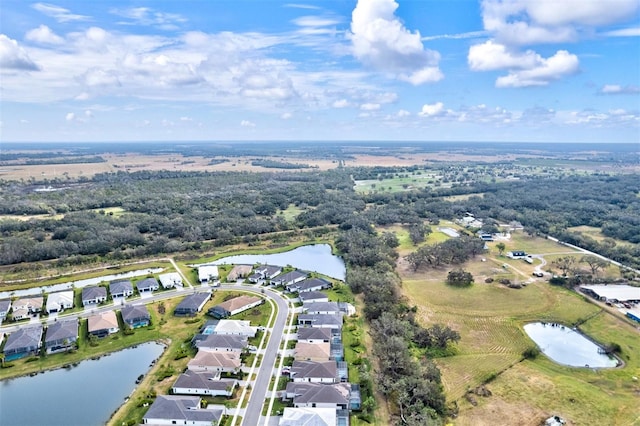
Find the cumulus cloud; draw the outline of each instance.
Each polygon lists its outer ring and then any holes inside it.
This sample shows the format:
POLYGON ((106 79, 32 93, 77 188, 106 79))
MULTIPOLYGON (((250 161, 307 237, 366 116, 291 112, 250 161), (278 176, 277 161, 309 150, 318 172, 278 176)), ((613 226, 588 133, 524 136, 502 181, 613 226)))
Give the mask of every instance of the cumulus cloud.
POLYGON ((402 117, 406 117, 411 115, 411 113, 409 111, 402 109, 396 113, 396 116, 401 118, 402 117))
POLYGON ((535 65, 527 69, 510 71, 508 75, 499 77, 496 81, 496 88, 514 87, 546 86, 552 81, 557 80, 565 76, 577 73, 579 69, 579 62, 577 56, 569 53, 567 51, 561 50, 551 57, 546 59, 539 58, 535 65))
POLYGON ((23 47, 19 46, 16 40, 10 38, 3 34, 0 34, 0 69, 28 71, 39 71, 40 67, 33 62, 23 47))
POLYGON ((350 104, 346 99, 341 99, 333 102, 332 106, 334 107, 332 108, 345 108, 351 105, 350 104))
POLYGON ((65 115, 65 120, 68 121, 74 121, 76 117, 75 113, 71 112, 70 112, 65 115))
POLYGON ((626 95, 640 94, 640 86, 631 85, 623 86, 615 84, 607 84, 602 87, 599 92, 600 94, 611 95, 621 95, 628 94, 626 95))
POLYGON ((640 27, 634 27, 630 28, 627 28, 609 31, 603 33, 603 35, 611 37, 640 37, 640 27))
POLYGON ((26 40, 32 41, 37 43, 44 44, 58 45, 64 43, 63 38, 55 34, 48 26, 44 25, 40 25, 39 27, 31 30, 27 32, 25 36, 26 40))
POLYGON ((435 116, 441 114, 444 110, 444 105, 442 102, 438 102, 434 104, 424 104, 421 111, 418 114, 421 116, 428 116, 426 117, 435 116))
POLYGON ((241 126, 243 127, 247 127, 252 128, 256 126, 256 124, 248 120, 242 120, 240 123, 241 126))
POLYGON ((440 53, 425 48, 422 43, 420 33, 409 31, 395 15, 395 11, 398 7, 398 3, 393 0, 359 0, 352 14, 351 30, 352 52, 355 57, 365 64, 382 71, 394 74, 397 78, 415 85, 442 80, 443 75, 438 66, 440 58, 440 53))
POLYGON ((53 18, 60 23, 63 23, 73 21, 85 21, 90 20, 90 17, 82 15, 71 13, 70 10, 56 5, 44 3, 38 3, 32 4, 32 8, 39 12, 44 14, 53 18))
POLYGON ((286 112, 282 114, 281 114, 280 118, 284 120, 287 120, 293 117, 292 113, 286 112))

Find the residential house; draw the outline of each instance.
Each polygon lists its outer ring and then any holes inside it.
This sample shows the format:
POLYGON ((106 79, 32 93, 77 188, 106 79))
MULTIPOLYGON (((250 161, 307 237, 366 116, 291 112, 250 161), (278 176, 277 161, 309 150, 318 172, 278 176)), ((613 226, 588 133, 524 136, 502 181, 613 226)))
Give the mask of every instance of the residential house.
POLYGON ((132 296, 134 293, 132 282, 128 280, 117 280, 119 281, 114 281, 109 284, 109 292, 112 298, 126 298, 132 296))
POLYGON ((177 286, 183 287, 183 283, 181 275, 178 273, 172 272, 174 273, 170 273, 162 274, 158 276, 160 283, 164 289, 173 288, 177 286))
POLYGON ((221 352, 199 349, 194 358, 188 362, 187 367, 190 370, 197 371, 220 372, 226 372, 230 373, 237 372, 241 366, 241 361, 240 354, 233 352, 221 352))
POLYGON ((114 311, 107 311, 105 312, 99 313, 88 317, 88 334, 98 336, 96 337, 102 338, 119 331, 118 320, 114 311))
POLYGON ((232 352, 241 353, 246 346, 247 348, 248 341, 246 336, 234 335, 225 335, 212 334, 208 335, 200 335, 205 337, 195 341, 195 346, 199 349, 205 349, 220 352, 232 352))
POLYGON ((339 380, 338 370, 336 361, 323 361, 319 362, 315 361, 298 361, 294 361, 290 371, 290 377, 295 382, 326 383, 337 383, 339 380))
POLYGON ((340 314, 341 310, 337 302, 312 302, 310 303, 303 303, 302 311, 307 314, 316 314, 333 315, 340 314))
POLYGON ((323 302, 328 302, 329 300, 328 295, 319 291, 306 291, 304 292, 300 292, 298 297, 302 303, 323 302))
POLYGON ((201 398, 197 396, 167 395, 158 395, 146 413, 143 418, 143 424, 162 425, 174 425, 178 424, 182 425, 199 426, 219 426, 224 413, 224 408, 206 409, 201 409, 201 398))
POLYGON ((302 281, 306 279, 309 273, 298 270, 294 270, 289 272, 281 274, 273 278, 271 281, 272 284, 277 286, 281 285, 286 287, 291 285, 302 281))
POLYGON ((298 341, 296 344, 294 351, 294 360, 319 361, 326 361, 330 360, 331 345, 329 342, 315 343, 302 342, 298 341))
POLYGON ((199 312, 200 312, 206 303, 209 299, 210 301, 211 293, 207 292, 198 292, 189 295, 184 298, 177 306, 174 312, 174 316, 195 316, 199 312))
POLYGON ((11 300, 9 299, 3 299, 5 300, 0 300, 0 322, 6 318, 11 308, 11 300))
POLYGON ((298 326, 303 327, 309 327, 328 328, 341 329, 343 322, 343 316, 340 312, 340 314, 302 314, 298 315, 298 326))
POLYGON ((183 374, 181 374, 171 388, 173 394, 194 395, 219 396, 231 397, 235 388, 238 384, 237 379, 226 379, 220 378, 220 373, 214 373, 206 371, 195 371, 187 369, 183 374))
POLYGON ((315 277, 302 280, 292 283, 288 284, 286 290, 292 293, 302 293, 312 291, 318 291, 326 289, 330 289, 332 286, 331 282, 322 278, 317 278, 315 277))
POLYGON ((82 294, 81 298, 83 306, 98 305, 96 304, 104 303, 107 299, 107 291, 105 287, 97 286, 99 287, 94 286, 92 287, 84 287, 82 290, 82 294))
POLYGON ((156 291, 160 288, 159 287, 158 281, 154 278, 145 278, 145 279, 138 281, 136 284, 137 289, 140 294, 147 293, 153 293, 151 292, 156 291))
POLYGON ((146 305, 126 305, 121 309, 121 313, 122 317, 124 323, 128 325, 132 328, 136 328, 145 327, 150 325, 151 319, 150 314, 146 305))
POLYGON ((253 268, 251 265, 235 265, 232 269, 227 276, 227 281, 232 282, 248 277, 251 273, 253 268))
POLYGON ((42 311, 43 304, 44 300, 43 296, 29 296, 31 297, 26 297, 15 300, 12 305, 13 305, 12 316, 13 320, 19 320, 27 318, 38 313, 42 311))
POLYGON ((494 241, 494 235, 489 233, 481 233, 478 235, 481 240, 490 242, 494 241))
POLYGON ((264 299, 258 296, 242 295, 223 302, 209 309, 207 314, 219 319, 226 318, 260 305, 264 303, 264 299))
POLYGON ((525 251, 517 250, 519 251, 510 251, 506 253, 507 257, 511 258, 512 259, 518 259, 527 257, 527 255, 525 251))
POLYGON ((74 305, 74 290, 69 290, 67 291, 56 292, 48 294, 47 299, 45 310, 46 310, 48 314, 56 313, 60 313, 67 309, 72 309, 74 305))
POLYGON ((77 318, 73 319, 57 321, 49 325, 46 330, 45 341, 45 346, 47 354, 65 351, 74 348, 78 337, 78 329, 79 323, 77 318))
POLYGON ((224 335, 235 335, 244 336, 248 338, 254 337, 257 331, 257 327, 250 326, 250 321, 246 320, 220 320, 215 326, 213 330, 213 334, 224 335))
MULTIPOLYGON (((288 407, 284 407, 283 414, 279 422, 279 426, 337 426, 337 412, 335 409, 325 408, 310 408, 306 407, 302 408, 288 407)), ((348 425, 348 421, 343 424, 348 425)))
POLYGON ((277 276, 282 273, 282 267, 275 265, 260 265, 255 268, 255 272, 258 276, 258 279, 254 281, 250 279, 251 282, 256 282, 261 279, 267 280, 267 281, 271 280, 277 276))
POLYGON ((200 283, 213 283, 219 279, 219 273, 217 265, 203 265, 198 267, 198 275, 200 283))
POLYGON ((38 351, 40 350, 43 331, 42 324, 31 326, 23 327, 10 334, 5 343, 3 351, 5 356, 5 361, 10 361, 32 355, 37 355, 38 351))
POLYGON ((297 382, 289 382, 283 395, 283 400, 292 400, 294 407, 300 408, 305 407, 330 408, 334 410, 340 409, 344 410, 349 409, 350 405, 351 384, 347 383, 324 384, 297 382))
POLYGON ((332 330, 328 328, 321 328, 307 327, 305 328, 300 328, 297 333, 297 338, 298 342, 317 343, 330 343, 332 339, 332 330))

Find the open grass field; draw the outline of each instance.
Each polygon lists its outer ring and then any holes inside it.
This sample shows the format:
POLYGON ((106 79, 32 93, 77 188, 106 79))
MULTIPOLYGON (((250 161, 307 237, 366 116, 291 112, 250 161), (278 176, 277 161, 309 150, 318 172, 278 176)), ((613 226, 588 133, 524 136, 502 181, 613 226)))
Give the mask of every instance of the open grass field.
POLYGON ((633 243, 626 241, 605 236, 598 227, 584 226, 569 227, 568 230, 574 232, 587 236, 599 242, 608 239, 614 241, 618 245, 622 245, 631 246, 633 243))
MULTIPOLYGON (((550 415, 559 414, 573 424, 595 424, 630 425, 640 423, 640 384, 631 378, 640 376, 640 334, 633 326, 606 313, 577 293, 551 286, 543 280, 532 280, 530 273, 534 266, 521 261, 499 257, 494 247, 486 256, 486 261, 475 260, 461 266, 475 276, 475 285, 462 289, 444 285, 447 270, 411 272, 401 260, 398 267, 403 283, 403 292, 411 304, 418 306, 418 320, 424 324, 443 323, 458 331, 461 336, 456 355, 435 360, 441 370, 448 401, 456 401, 460 411, 453 423, 457 425, 486 425, 507 424, 538 425, 550 415), (601 343, 617 342, 623 347, 624 368, 595 371, 561 366, 541 355, 532 361, 522 361, 524 350, 534 345, 522 328, 525 323, 539 320, 570 325, 587 320, 580 328, 601 343), (487 381, 493 396, 485 397, 475 396, 478 406, 474 406, 465 399, 466 392, 487 381), (523 289, 511 289, 498 283, 484 284, 485 277, 506 277, 514 281, 529 282, 523 289)), ((568 249, 550 241, 515 233, 511 241, 506 241, 507 250, 518 249, 533 253, 557 253, 568 249)))

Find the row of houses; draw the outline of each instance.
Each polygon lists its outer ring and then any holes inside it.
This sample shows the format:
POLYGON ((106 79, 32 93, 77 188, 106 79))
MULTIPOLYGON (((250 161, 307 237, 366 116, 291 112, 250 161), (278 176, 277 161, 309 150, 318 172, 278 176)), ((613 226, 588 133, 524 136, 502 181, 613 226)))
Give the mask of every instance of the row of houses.
POLYGON ((360 410, 361 400, 359 385, 348 383, 348 367, 344 359, 344 348, 342 342, 342 334, 343 316, 353 314, 353 308, 350 304, 330 301, 327 295, 315 290, 299 293, 300 300, 303 302, 302 311, 298 316, 297 342, 293 352, 293 362, 290 368, 286 368, 283 372, 291 377, 280 397, 284 403, 289 403, 293 406, 285 408, 279 424, 283 426, 290 426, 302 424, 348 425, 350 410, 360 410))
MULTIPOLYGON (((47 354, 65 351, 75 348, 78 337, 79 320, 76 318, 53 322, 45 327, 41 324, 31 325, 20 328, 8 336, 3 349, 5 360, 14 360, 28 356, 38 355, 44 345, 47 354)), ((115 311, 109 311, 89 316, 87 320, 88 324, 88 334, 101 338, 119 331, 120 327, 115 311)), ((122 307, 121 314, 123 322, 132 328, 144 327, 150 324, 151 317, 146 306, 142 305, 128 305, 122 307)))
MULTIPOLYGON (((47 294, 45 303, 45 297, 41 295, 24 297, 13 300, 8 299, 0 300, 0 322, 10 316, 15 321, 22 320, 44 312, 48 314, 61 313, 74 307, 75 294, 74 290, 66 290, 47 294)), ((149 294, 159 289, 161 285, 164 289, 168 289, 183 285, 181 277, 178 273, 168 273, 159 275, 160 285, 155 278, 146 278, 136 282, 135 286, 139 294, 149 294)), ((96 305, 106 302, 108 298, 107 293, 107 288, 103 286, 88 286, 81 289, 81 302, 84 307, 96 305)), ((113 299, 120 298, 125 299, 134 295, 134 284, 128 280, 116 280, 108 283, 108 292, 113 299)))

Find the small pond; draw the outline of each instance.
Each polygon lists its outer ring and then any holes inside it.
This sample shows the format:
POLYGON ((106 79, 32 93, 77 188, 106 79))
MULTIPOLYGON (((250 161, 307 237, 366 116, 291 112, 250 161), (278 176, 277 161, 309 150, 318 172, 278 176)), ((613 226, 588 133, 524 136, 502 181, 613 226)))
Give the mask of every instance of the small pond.
POLYGON ((290 251, 273 254, 247 255, 238 255, 225 257, 211 263, 216 265, 231 264, 266 264, 282 266, 290 265, 301 270, 316 272, 323 274, 332 278, 344 281, 346 272, 344 261, 339 257, 332 254, 331 246, 327 244, 317 244, 313 245, 302 246, 290 251))
POLYGON ((74 367, 57 369, 32 376, 27 376, 0 381, 0 425, 18 426, 75 426, 98 425, 106 423, 111 415, 124 401, 136 387, 136 379, 150 369, 150 364, 162 354, 165 346, 155 343, 148 343, 103 356, 99 359, 83 361, 74 367))
POLYGON ((537 345, 544 354, 554 361, 560 364, 576 367, 605 368, 615 367, 618 363, 617 359, 603 353, 601 347, 597 345, 580 333, 568 327, 557 324, 536 322, 528 324, 524 326, 524 330, 537 345))

